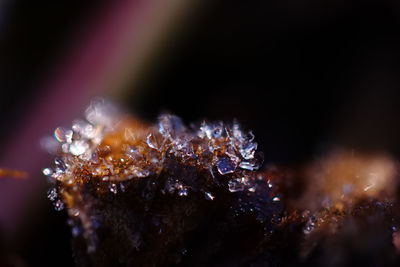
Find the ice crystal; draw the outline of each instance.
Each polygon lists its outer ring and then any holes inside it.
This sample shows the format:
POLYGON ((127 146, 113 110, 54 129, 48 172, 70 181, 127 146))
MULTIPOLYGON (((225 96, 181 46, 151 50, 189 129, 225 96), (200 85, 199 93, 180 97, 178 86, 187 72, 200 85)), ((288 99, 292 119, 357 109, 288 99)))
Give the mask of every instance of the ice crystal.
POLYGON ((64 209, 64 204, 59 198, 58 200, 54 202, 54 204, 55 210, 60 211, 64 209))
POLYGON ((214 200, 215 197, 209 192, 205 192, 205 198, 208 200, 214 200))
POLYGON ((244 189, 244 185, 240 180, 236 179, 237 180, 230 180, 228 183, 229 191, 232 192, 243 191, 244 189))
POLYGON ((236 167, 236 165, 231 161, 227 158, 226 157, 222 157, 217 163, 216 165, 218 170, 220 174, 224 175, 229 173, 233 173, 235 171, 236 167))
MULTIPOLYGON (((271 215, 270 209, 280 206, 272 200, 272 188, 267 186, 265 178, 262 186, 257 185, 260 179, 256 178, 256 172, 262 164, 262 159, 258 156, 257 145, 251 132, 246 133, 237 122, 229 123, 204 121, 197 126, 186 127, 178 116, 167 114, 160 115, 155 125, 148 125, 128 116, 121 116, 113 106, 103 100, 97 99, 85 111, 85 119, 73 121, 71 129, 57 128, 55 132, 57 157, 52 168, 42 170, 45 175, 54 178, 54 185, 48 196, 58 211, 65 206, 72 221, 73 236, 83 236, 87 246, 87 251, 92 252, 97 248, 98 238, 95 225, 124 221, 127 217, 132 218, 143 212, 149 215, 152 221, 156 220, 160 222, 154 233, 162 237, 173 229, 183 227, 171 213, 177 212, 188 218, 194 213, 199 205, 196 201, 217 205, 232 200, 232 195, 239 194, 242 200, 234 210, 238 213, 245 211, 254 214, 259 222, 271 222, 266 217, 271 215), (132 205, 135 209, 128 212, 124 209, 132 205), (163 207, 155 211, 154 205, 163 207), (103 209, 110 209, 104 214, 103 209), (177 206, 173 201, 179 201, 177 206)), ((136 249, 141 249, 141 234, 130 226, 120 230, 127 232, 129 237, 128 243, 136 249)), ((140 223, 135 217, 134 222, 140 223)), ((138 229, 143 226, 137 225, 138 229)))
POLYGON ((153 149, 158 150, 158 148, 159 150, 158 145, 153 135, 154 134, 149 133, 147 136, 146 141, 148 146, 153 149))
POLYGON ((76 156, 84 154, 89 148, 89 144, 82 140, 77 140, 79 141, 75 141, 70 145, 69 150, 71 154, 76 156))
POLYGON ((58 197, 58 195, 55 189, 53 188, 51 189, 50 189, 47 196, 51 201, 55 201, 58 197))
MULTIPOLYGON (((91 166, 90 172, 94 177, 98 177, 103 181, 114 181, 124 179, 142 178, 161 173, 168 162, 173 158, 181 164, 188 164, 200 170, 204 169, 211 176, 209 180, 220 186, 220 178, 215 177, 213 169, 218 171, 220 175, 230 177, 226 184, 229 191, 234 192, 244 190, 248 185, 238 180, 237 176, 242 176, 249 172, 258 170, 262 162, 256 155, 257 143, 254 142, 254 134, 242 131, 238 123, 227 124, 222 122, 202 122, 198 129, 189 131, 184 125, 181 119, 174 115, 166 114, 159 116, 156 129, 150 127, 137 130, 131 127, 130 122, 117 126, 118 118, 116 108, 102 99, 95 99, 85 111, 85 120, 74 120, 71 129, 58 127, 54 134, 59 143, 59 156, 56 160, 54 169, 46 168, 45 175, 51 175, 61 181, 70 182, 77 178, 69 176, 85 165, 91 166), (105 135, 118 135, 123 130, 123 138, 120 144, 118 159, 113 156, 115 148, 108 144, 103 144, 105 135), (144 135, 145 146, 136 140, 144 135)), ((191 185, 187 177, 177 177, 175 182, 165 182, 165 192, 173 193, 176 189, 180 197, 188 194, 187 187, 191 185)), ((111 188, 112 193, 117 189, 111 188)))

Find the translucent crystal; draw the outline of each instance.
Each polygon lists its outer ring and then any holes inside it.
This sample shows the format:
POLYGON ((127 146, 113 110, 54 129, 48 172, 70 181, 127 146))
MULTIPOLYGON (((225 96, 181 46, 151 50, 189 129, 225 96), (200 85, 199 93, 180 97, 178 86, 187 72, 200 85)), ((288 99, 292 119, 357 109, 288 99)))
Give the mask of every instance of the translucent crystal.
POLYGON ((55 209, 58 211, 60 211, 64 209, 64 204, 61 200, 57 200, 54 204, 55 209))
POLYGON ((128 157, 134 160, 138 160, 143 157, 141 153, 140 153, 138 148, 133 146, 129 146, 125 153, 128 157))
POLYGON ((70 145, 69 150, 71 154, 77 156, 83 154, 89 149, 89 145, 86 141, 82 140, 78 140, 76 141, 75 141, 70 145))
POLYGON ((241 161, 239 164, 239 167, 243 169, 249 170, 251 171, 256 170, 260 167, 259 166, 258 162, 245 161, 241 161))
POLYGON ((80 136, 86 139, 91 139, 95 138, 98 133, 93 125, 82 120, 78 120, 74 121, 72 126, 72 130, 79 134, 80 136))
POLYGON ((234 172, 236 168, 236 164, 235 164, 229 159, 225 157, 222 157, 216 164, 218 171, 221 175, 229 174, 234 172))
POLYGON ((209 126, 205 121, 204 122, 203 121, 199 130, 198 135, 201 138, 203 138, 208 137, 206 138, 211 139, 211 130, 209 126))
POLYGON ((54 189, 50 189, 48 192, 47 197, 52 201, 56 200, 58 196, 58 195, 55 189, 53 188, 54 189))
POLYGON ((191 140, 182 139, 178 142, 174 143, 172 147, 171 148, 171 153, 174 153, 175 156, 178 156, 182 158, 189 158, 193 156, 194 155, 193 146, 191 142, 191 140))
POLYGON ((116 117, 117 111, 115 107, 110 103, 101 98, 98 98, 93 100, 88 108, 86 109, 85 114, 86 119, 91 123, 95 125, 95 124, 99 124, 104 125, 110 128, 113 124, 113 118, 116 117))
POLYGON ((239 181, 235 179, 236 180, 230 180, 228 183, 228 188, 230 192, 232 192, 243 191, 244 189, 244 184, 239 181))
POLYGON ((256 191, 256 187, 254 185, 253 187, 249 187, 248 190, 250 192, 255 192, 256 191))
POLYGON ((118 192, 116 184, 113 183, 109 185, 109 187, 110 191, 114 194, 118 194, 116 193, 118 192))
POLYGON ((167 179, 167 180, 165 184, 165 188, 170 194, 174 193, 175 189, 175 182, 171 179, 167 179))
POLYGON ((178 191, 178 195, 181 196, 187 196, 188 195, 188 191, 186 187, 184 187, 178 191))
POLYGON ((146 141, 149 147, 153 149, 157 150, 159 149, 156 141, 153 135, 151 133, 147 135, 146 141))
POLYGON ((168 137, 173 136, 177 133, 181 132, 185 129, 184 128, 183 124, 180 118, 176 116, 168 114, 164 114, 159 117, 159 130, 160 134, 161 134, 168 137))
POLYGON ((120 188, 121 192, 125 192, 125 187, 123 183, 120 183, 120 188))
MULTIPOLYGON (((313 230, 315 227, 315 223, 313 219, 310 219, 306 224, 303 230, 303 233, 306 234, 310 234, 313 230)), ((311 218, 313 217, 312 215, 311 218)))
POLYGON ((232 127, 232 130, 233 136, 239 143, 243 143, 245 140, 244 134, 243 133, 240 128, 240 125, 236 122, 235 121, 232 127))
POLYGON ((55 159, 56 171, 57 173, 61 173, 65 172, 66 168, 66 166, 64 162, 61 158, 57 158, 55 159))
POLYGON ((208 200, 214 200, 215 196, 213 195, 209 192, 205 192, 205 198, 208 200))
POLYGON ((215 125, 214 126, 212 130, 212 136, 217 139, 222 137, 224 133, 224 127, 222 122, 219 123, 215 125))
POLYGON ((231 161, 235 163, 236 166, 240 161, 240 159, 237 155, 235 151, 234 147, 227 147, 225 152, 225 156, 226 154, 230 159, 231 161))
POLYGON ((136 168, 132 170, 132 173, 134 176, 135 177, 141 178, 146 177, 150 175, 150 171, 145 169, 136 168))
POLYGON ((276 198, 275 196, 272 200, 275 202, 281 201, 280 200, 280 198, 276 196, 276 198))
POLYGON ((207 137, 209 139, 217 139, 222 137, 224 133, 224 126, 222 122, 220 122, 212 124, 204 122, 203 122, 199 130, 198 135, 199 137, 203 138, 207 137))
MULTIPOLYGON (((193 226, 199 225, 196 220, 201 219, 203 210, 207 214, 215 214, 219 208, 232 208, 234 214, 248 213, 254 221, 272 223, 271 217, 274 207, 282 204, 273 202, 274 193, 267 185, 265 174, 255 182, 257 173, 251 172, 259 167, 256 150, 258 144, 253 142, 254 136, 241 131, 239 124, 226 124, 220 121, 209 123, 204 122, 198 127, 186 128, 178 117, 171 115, 160 115, 157 125, 150 125, 126 116, 119 120, 103 100, 96 100, 86 111, 86 119, 74 121, 71 130, 59 129, 57 147, 59 157, 53 170, 56 179, 53 191, 49 191, 49 196, 58 210, 66 206, 72 222, 71 227, 74 236, 80 235, 87 252, 96 254, 96 249, 103 240, 103 229, 110 229, 111 241, 120 240, 123 234, 123 249, 128 248, 131 256, 136 248, 142 250, 134 255, 140 258, 145 246, 140 247, 141 241, 154 240, 157 246, 168 251, 174 247, 181 249, 186 246, 176 243, 173 236, 190 231, 193 226), (152 221, 158 221, 155 227, 152 221)), ((216 220, 231 222, 232 213, 224 211, 216 220)), ((114 258, 118 259, 125 257, 123 253, 114 258)), ((46 175, 51 175, 50 170, 43 170, 46 175)), ((238 227, 234 226, 227 233, 238 227)), ((236 218, 232 218, 234 225, 236 218)))
POLYGON ((248 143, 244 145, 238 150, 243 158, 247 160, 252 159, 254 158, 254 154, 257 149, 257 143, 248 143))
POLYGON ((63 153, 69 153, 69 146, 71 146, 67 143, 63 143, 65 144, 62 144, 61 149, 63 153))

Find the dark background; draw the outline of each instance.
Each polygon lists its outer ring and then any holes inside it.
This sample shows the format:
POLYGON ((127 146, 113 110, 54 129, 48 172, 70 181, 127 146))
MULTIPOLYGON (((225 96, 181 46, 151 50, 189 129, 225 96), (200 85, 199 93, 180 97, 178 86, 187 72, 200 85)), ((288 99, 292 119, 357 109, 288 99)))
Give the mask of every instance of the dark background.
MULTIPOLYGON (((386 152, 400 157, 399 92, 400 4, 395 1, 319 1, 315 0, 295 1, 210 1, 167 42, 150 75, 144 75, 135 87, 140 87, 140 94, 125 98, 125 104, 131 111, 148 120, 155 120, 160 112, 169 111, 183 118, 187 123, 204 118, 230 120, 235 117, 247 128, 253 130, 268 163, 293 165, 309 160, 329 149, 338 147, 370 152, 386 152)), ((17 128, 15 121, 21 122, 30 103, 40 101, 38 89, 35 85, 40 74, 51 67, 57 55, 62 54, 65 42, 90 14, 103 5, 106 1, 66 1, 62 2, 21 0, 4 2, 0 6, 0 123, 0 145, 4 145, 17 128)), ((72 266, 68 227, 65 222, 65 214, 54 211, 44 194, 41 212, 33 212, 32 221, 27 221, 29 231, 12 251, 4 244, 6 253, 10 253, 30 266, 72 266)))

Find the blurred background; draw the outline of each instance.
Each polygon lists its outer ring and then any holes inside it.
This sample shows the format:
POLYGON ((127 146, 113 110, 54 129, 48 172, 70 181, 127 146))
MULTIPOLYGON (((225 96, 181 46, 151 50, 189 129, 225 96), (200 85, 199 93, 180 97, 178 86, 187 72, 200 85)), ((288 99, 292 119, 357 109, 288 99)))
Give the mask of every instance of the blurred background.
POLYGON ((186 123, 196 122, 204 118, 230 120, 237 118, 247 129, 252 129, 268 164, 297 165, 312 159, 330 148, 340 147, 365 152, 382 152, 400 157, 400 127, 398 123, 400 92, 400 2, 393 0, 350 1, 346 0, 263 1, 137 0, 118 1, 90 0, 51 1, 1 0, 0 5, 0 166, 28 171, 29 178, 25 180, 6 178, 0 180, 0 237, 2 267, 5 263, 17 266, 73 266, 70 245, 70 235, 65 213, 55 211, 46 196, 48 187, 40 170, 50 165, 53 158, 40 148, 41 137, 50 136, 57 126, 70 127, 73 118, 79 118, 92 97, 103 96, 111 99, 134 114, 148 121, 154 121, 160 112, 168 111, 182 117, 186 123))

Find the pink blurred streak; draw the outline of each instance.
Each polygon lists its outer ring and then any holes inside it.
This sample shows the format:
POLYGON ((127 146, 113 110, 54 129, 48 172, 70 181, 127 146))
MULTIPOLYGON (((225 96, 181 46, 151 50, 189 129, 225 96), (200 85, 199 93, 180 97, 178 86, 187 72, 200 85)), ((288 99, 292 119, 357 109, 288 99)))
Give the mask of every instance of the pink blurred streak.
MULTIPOLYGON (((38 102, 32 103, 31 110, 20 119, 21 127, 19 132, 10 135, 9 144, 3 151, 0 166, 23 170, 29 173, 30 178, 24 181, 11 179, 3 180, 0 189, 0 228, 5 231, 5 236, 9 240, 18 234, 18 230, 22 224, 28 210, 35 210, 35 199, 38 199, 37 192, 45 186, 45 178, 41 173, 41 167, 48 165, 50 157, 40 149, 39 141, 42 137, 50 135, 57 126, 71 122, 73 118, 79 116, 92 97, 104 93, 104 88, 111 89, 103 86, 113 68, 124 58, 124 43, 136 43, 131 41, 140 38, 143 31, 142 27, 157 11, 157 0, 131 0, 129 1, 119 1, 104 7, 94 15, 84 29, 67 48, 65 55, 54 71, 52 78, 44 77, 42 85, 41 96, 36 98, 38 102)), ((128 48, 135 51, 135 45, 128 48)))

